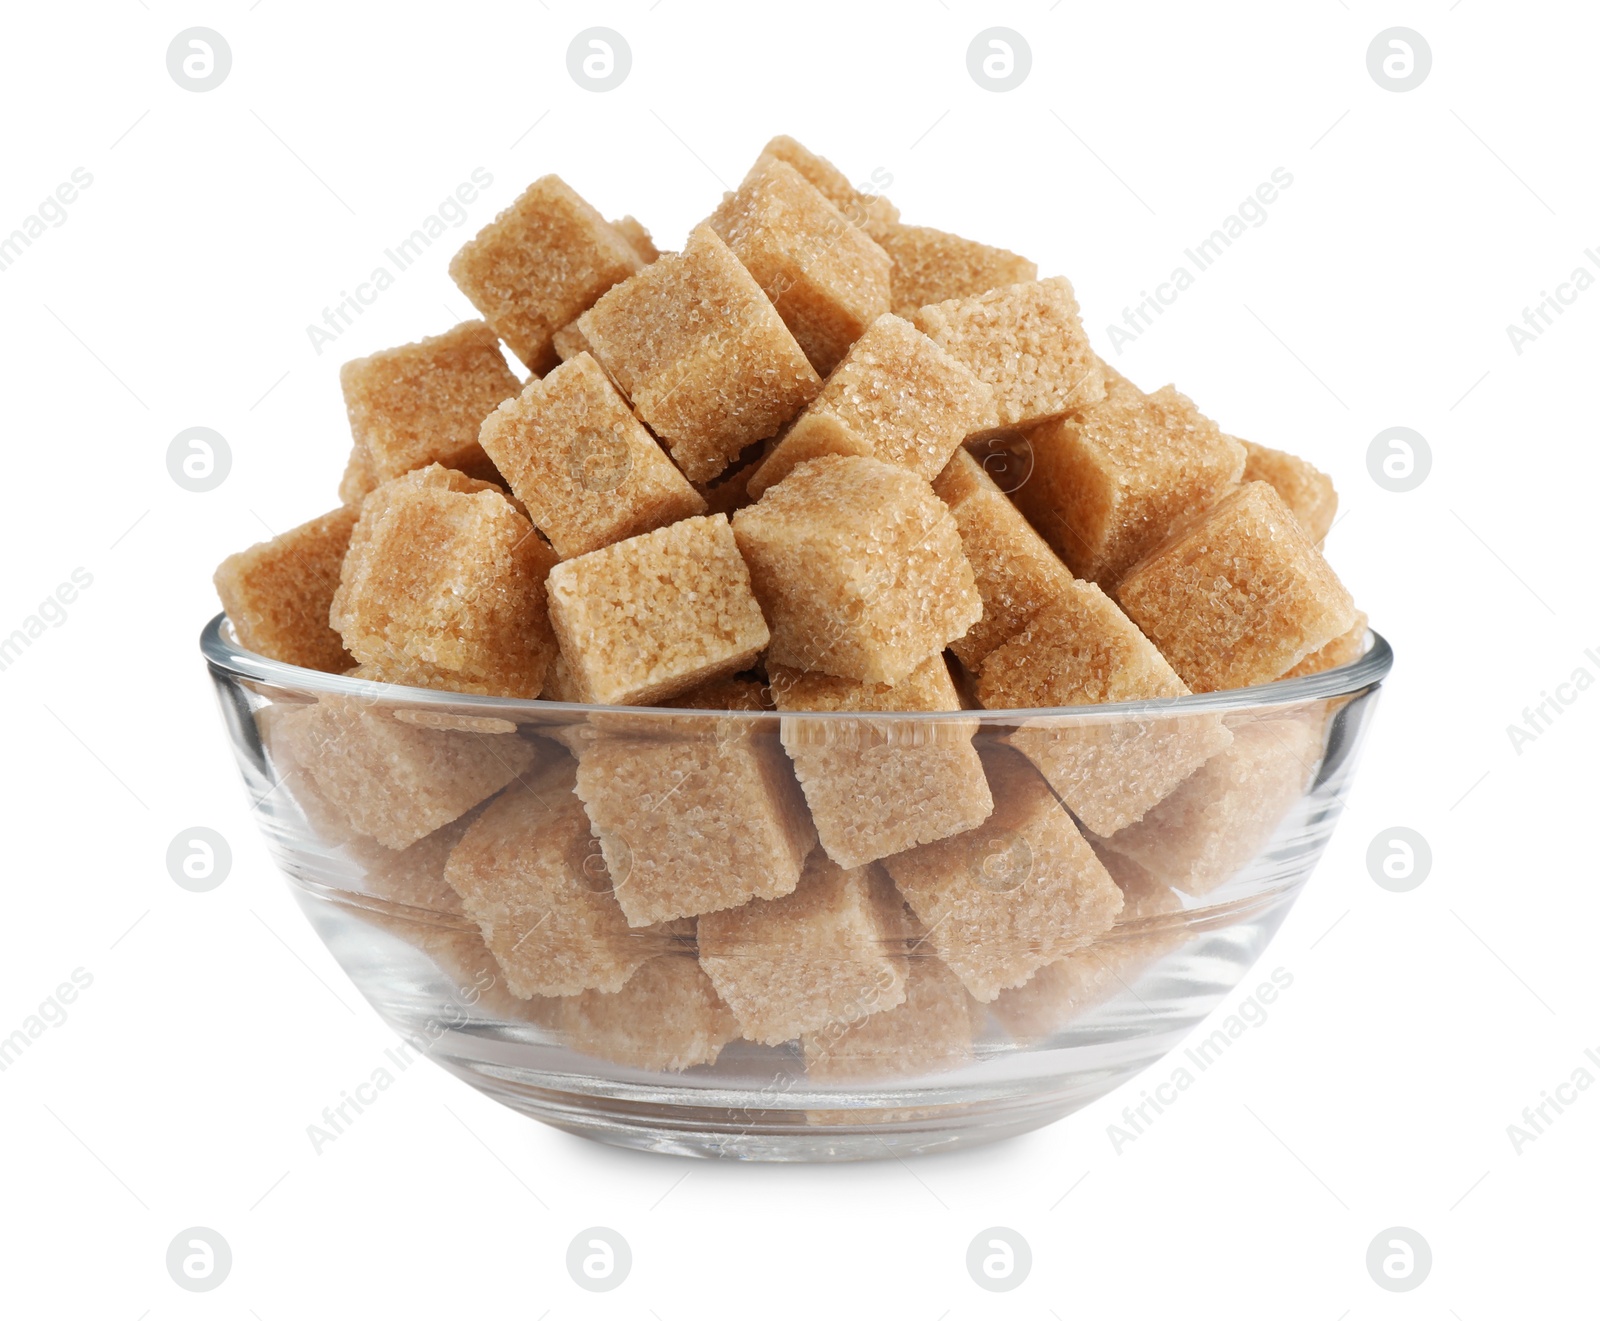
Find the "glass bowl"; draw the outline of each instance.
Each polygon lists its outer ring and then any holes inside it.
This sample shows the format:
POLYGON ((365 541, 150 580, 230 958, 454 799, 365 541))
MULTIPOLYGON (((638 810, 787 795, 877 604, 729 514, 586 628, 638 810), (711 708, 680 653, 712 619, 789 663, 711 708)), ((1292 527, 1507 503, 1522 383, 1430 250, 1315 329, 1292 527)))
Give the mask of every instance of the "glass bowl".
POLYGON ((415 1049, 504 1104, 562 1129, 614 1144, 685 1155, 764 1160, 850 1160, 955 1148, 1031 1130, 1093 1101, 1169 1053, 1247 973, 1305 884, 1332 834, 1392 650, 1374 633, 1359 661, 1309 677, 1182 699, 1048 710, 862 714, 598 707, 412 689, 296 668, 240 649, 220 614, 200 639, 256 821, 312 925, 372 1007, 415 1049))

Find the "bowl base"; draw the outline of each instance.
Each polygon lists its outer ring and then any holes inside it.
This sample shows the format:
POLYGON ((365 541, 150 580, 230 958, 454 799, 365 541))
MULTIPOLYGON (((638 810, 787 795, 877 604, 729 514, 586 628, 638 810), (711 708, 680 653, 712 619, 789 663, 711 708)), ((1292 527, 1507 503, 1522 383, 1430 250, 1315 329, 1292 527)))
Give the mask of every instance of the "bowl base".
POLYGON ((1022 1134, 1054 1122, 1084 1105, 1090 1097, 1050 1095, 891 1108, 858 1106, 822 1109, 754 1111, 581 1094, 574 1095, 489 1074, 467 1063, 435 1057, 442 1065, 507 1107, 568 1133, 613 1146, 674 1156, 741 1161, 822 1163, 890 1159, 964 1149, 1022 1134))

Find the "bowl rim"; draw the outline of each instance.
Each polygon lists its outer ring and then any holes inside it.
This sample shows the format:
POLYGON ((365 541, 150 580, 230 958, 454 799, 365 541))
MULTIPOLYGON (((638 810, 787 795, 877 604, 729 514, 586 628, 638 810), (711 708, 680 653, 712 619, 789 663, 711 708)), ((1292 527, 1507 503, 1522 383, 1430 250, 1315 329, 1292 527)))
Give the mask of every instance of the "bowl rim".
POLYGON ((1314 674, 1261 685, 1179 697, 1060 707, 972 709, 948 712, 838 711, 824 712, 730 711, 696 708, 604 705, 462 693, 392 684, 309 669, 251 652, 237 642, 225 612, 219 612, 204 626, 199 647, 213 673, 318 695, 335 695, 429 707, 445 706, 488 714, 519 713, 528 721, 537 716, 585 717, 595 714, 654 714, 679 719, 737 717, 743 720, 804 716, 808 720, 973 720, 1010 725, 1022 720, 1113 717, 1121 718, 1233 711, 1265 707, 1286 707, 1355 695, 1380 685, 1393 667, 1394 653, 1386 638, 1369 627, 1364 654, 1355 661, 1314 674))

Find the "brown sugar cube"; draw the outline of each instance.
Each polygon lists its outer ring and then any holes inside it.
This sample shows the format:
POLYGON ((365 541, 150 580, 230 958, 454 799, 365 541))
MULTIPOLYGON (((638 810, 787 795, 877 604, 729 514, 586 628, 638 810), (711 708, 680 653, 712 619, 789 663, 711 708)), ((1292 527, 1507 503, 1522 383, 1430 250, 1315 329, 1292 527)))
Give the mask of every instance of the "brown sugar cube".
POLYGON ((1198 514, 1237 486, 1246 461, 1242 445, 1225 435, 1170 385, 1148 396, 1121 378, 1113 378, 1105 398, 1073 415, 1048 423, 1029 432, 1033 466, 1030 478, 1013 493, 1018 506, 1077 576, 1112 590, 1122 575, 1185 520, 1198 514))
MULTIPOLYGON (((1143 714, 1122 713, 1088 719, 1072 716, 1031 718, 1006 739, 1028 757, 1067 805, 1091 831, 1106 835, 1137 820, 1229 741, 1228 733, 1217 714, 1165 714, 1156 705, 1143 714)), ((988 655, 979 676, 978 695, 987 708, 1030 709, 1178 698, 1189 691, 1160 653, 1096 585, 1075 580, 1059 589, 1055 603, 1038 612, 1023 631, 988 655)))
POLYGON ((1287 716, 1270 718, 1245 717, 1231 722, 1232 742, 1136 824, 1101 842, 1104 848, 1140 865, 1156 880, 1197 896, 1212 892, 1256 856, 1311 782, 1321 758, 1322 709, 1317 705, 1287 716))
POLYGON ((346 814, 332 803, 319 787, 300 754, 303 744, 307 751, 314 750, 314 741, 303 737, 312 707, 307 705, 276 702, 258 709, 253 718, 274 779, 271 797, 287 795, 304 819, 311 835, 325 845, 334 848, 365 841, 346 814))
POLYGON ((363 498, 358 508, 361 515, 352 533, 347 559, 352 551, 363 556, 374 533, 381 525, 380 515, 393 501, 418 491, 439 491, 468 495, 490 492, 506 499, 513 509, 520 512, 520 502, 497 481, 484 479, 435 463, 414 470, 382 484, 363 498))
POLYGON ((1332 640, 1319 650, 1306 657, 1282 676, 1287 679, 1311 675, 1352 663, 1361 658, 1365 650, 1365 639, 1369 624, 1367 613, 1357 610, 1355 623, 1349 631, 1332 640))
POLYGON ((556 331, 573 321, 614 285, 632 275, 643 264, 632 244, 560 178, 551 174, 538 179, 453 257, 449 269, 451 277, 510 348, 537 375, 551 370, 558 361, 551 341, 556 331))
POLYGON ((554 350, 563 363, 569 361, 583 353, 589 353, 589 345, 575 321, 553 333, 552 342, 554 350))
POLYGON ((994 427, 996 420, 993 390, 906 320, 886 313, 875 320, 851 346, 818 395, 781 436, 748 486, 755 497, 787 476, 800 462, 822 455, 864 455, 904 467, 930 481, 937 477, 966 435, 994 427))
POLYGON ((774 735, 761 729, 758 716, 737 719, 685 716, 666 725, 657 719, 658 735, 589 727, 568 741, 580 759, 576 791, 584 804, 629 924, 636 927, 738 906, 755 897, 775 898, 793 891, 816 838, 791 769, 774 735))
POLYGON ((888 881, 876 868, 842 869, 821 854, 812 854, 796 889, 780 899, 756 899, 740 908, 703 916, 698 923, 700 961, 722 999, 731 1007, 747 1039, 774 1046, 837 1022, 891 1009, 905 1000, 906 926, 901 903, 888 881))
POLYGON ((723 711, 765 711, 774 709, 767 687, 757 680, 736 675, 731 677, 713 680, 669 701, 665 705, 678 708, 723 711))
POLYGON ((365 681, 415 688, 488 696, 504 696, 501 685, 491 679, 472 679, 465 675, 407 657, 385 656, 370 662, 364 662, 348 672, 348 676, 365 681))
POLYGON ((1353 627, 1356 616, 1351 597, 1273 488, 1265 482, 1250 482, 1229 495, 1186 530, 1176 534, 1128 573, 1116 590, 1117 601, 1194 692, 1208 692, 1270 682, 1353 627))
POLYGON ((1320 546, 1331 527, 1337 511, 1338 499, 1331 477, 1297 456, 1241 440, 1247 456, 1242 481, 1265 481, 1273 487, 1294 514, 1311 541, 1320 546))
POLYGON ((1018 633, 988 655, 980 670, 979 695, 986 708, 1023 709, 1097 704, 1183 696, 1189 691, 1162 655, 1096 584, 1069 578, 1055 582, 1052 600, 1018 633))
POLYGON ((592 357, 582 352, 540 380, 530 380, 519 396, 505 401, 481 423, 480 440, 538 528, 564 560, 704 512, 705 503, 636 418, 592 357))
POLYGON ((1114 715, 1079 724, 1066 717, 1038 717, 1008 736, 1008 741, 1028 758, 1087 829, 1100 833, 1117 831, 1140 819, 1209 758, 1227 746, 1231 736, 1216 714, 1161 714, 1154 710, 1144 716, 1114 715))
POLYGON ((768 643, 769 632, 725 514, 690 518, 560 563, 548 574, 549 613, 575 689, 585 702, 646 705, 684 693, 704 682, 746 669, 768 643))
POLYGON ((446 979, 452 996, 462 1011, 549 1022, 548 1007, 553 1001, 525 1001, 512 995, 476 924, 466 916, 459 897, 444 878, 450 853, 479 815, 475 809, 403 849, 391 852, 371 841, 356 850, 366 866, 361 891, 384 901, 383 905, 351 905, 367 923, 410 944, 426 956, 446 979))
POLYGON ((571 673, 559 648, 547 672, 546 683, 541 692, 541 699, 554 702, 577 703, 583 701, 578 695, 571 673))
POLYGON ((492 734, 516 732, 517 722, 494 716, 477 716, 464 714, 456 711, 445 711, 429 708, 396 708, 395 719, 423 728, 439 730, 454 730, 463 732, 492 734))
MULTIPOLYGON (((498 800, 492 797, 398 852, 371 845, 358 851, 365 868, 361 891, 393 903, 419 908, 435 913, 465 917, 465 909, 460 895, 445 878, 450 856, 468 831, 482 816, 486 806, 498 800)), ((541 770, 536 763, 529 776, 537 777, 541 770)), ((535 743, 536 749, 553 752, 535 743)))
MULTIPOLYGON (((504 495, 505 491, 493 482, 470 476, 462 472, 435 463, 411 471, 382 485, 381 492, 376 486, 360 500, 357 507, 358 516, 346 554, 346 562, 352 565, 362 563, 368 555, 368 548, 376 532, 383 524, 381 514, 397 497, 421 490, 436 490, 468 495, 488 491, 504 495)), ((338 628, 339 622, 332 620, 333 627, 338 628)))
POLYGON ((911 1076, 958 1067, 973 1060, 973 1040, 981 1024, 983 1011, 951 970, 929 952, 913 951, 908 963, 905 1000, 899 1006, 803 1034, 802 1041, 808 1079, 821 1082, 852 1082, 911 1076))
MULTIPOLYGON (((409 908, 376 908, 367 904, 345 906, 366 924, 413 947, 431 963, 444 986, 424 986, 413 993, 429 997, 445 994, 452 1003, 450 1013, 457 1027, 473 1019, 483 1022, 511 1020, 553 1029, 559 1000, 538 997, 528 1001, 514 996, 505 986, 503 976, 475 924, 461 915, 446 917, 409 908)), ((402 970, 389 965, 389 975, 412 981, 416 973, 410 968, 402 970)))
MULTIPOLYGON (((978 728, 975 720, 811 720, 787 714, 781 722, 781 739, 794 765, 824 851, 839 866, 851 869, 899 851, 975 828, 988 817, 994 806, 972 738, 978 728)), ((937 653, 893 686, 771 667, 771 691, 781 712, 959 711, 961 704, 942 655, 937 653)))
POLYGON ((394 719, 392 711, 360 699, 326 695, 318 703, 287 712, 276 722, 275 741, 312 780, 324 803, 358 834, 371 837, 389 849, 401 849, 462 815, 527 771, 538 755, 535 745, 513 734, 490 735, 427 729, 394 719))
POLYGON ((432 463, 490 476, 478 438, 479 423, 502 401, 515 395, 521 387, 504 360, 496 333, 481 321, 468 321, 443 334, 345 363, 339 373, 355 447, 351 467, 362 464, 376 485, 432 463))
POLYGON ((364 869, 359 886, 360 893, 403 908, 416 909, 441 919, 459 919, 458 926, 470 926, 459 896, 444 877, 450 853, 481 814, 482 804, 402 849, 391 850, 372 840, 357 837, 348 848, 364 869))
POLYGON ((328 625, 329 610, 356 521, 356 511, 345 506, 229 557, 215 571, 213 582, 241 647, 282 662, 331 673, 341 673, 353 664, 338 633, 328 625))
POLYGON ((445 874, 468 916, 477 922, 513 993, 520 997, 573 995, 585 990, 619 991, 644 961, 662 951, 647 934, 631 931, 614 894, 612 880, 593 837, 583 805, 573 792, 577 765, 569 759, 549 764, 539 775, 509 789, 485 809, 452 852, 445 874))
MULTIPOLYGON (((342 503, 359 509, 366 497, 380 485, 372 470, 371 463, 362 446, 353 446, 339 485, 338 492, 342 503)), ((461 469, 447 469, 463 481, 470 481, 473 485, 449 488, 466 490, 493 489, 506 493, 503 479, 480 447, 475 457, 470 457, 461 469)), ((410 476, 425 469, 418 467, 405 475, 410 476)), ((513 497, 514 506, 521 504, 513 497)), ((440 464, 434 463, 431 467, 440 468, 440 464)))
POLYGON ((991 1002, 1002 989, 1022 984, 1040 968, 1093 941, 1112 926, 1122 906, 1122 896, 1089 845, 1031 765, 1010 749, 995 745, 982 753, 995 803, 993 815, 978 829, 890 857, 885 863, 911 910, 929 931, 928 942, 979 1001, 991 1002))
POLYGON ((589 349, 691 481, 707 481, 724 471, 748 444, 772 436, 819 392, 822 381, 756 281, 713 230, 704 225, 694 229, 681 255, 665 255, 603 296, 577 323, 589 349))
POLYGON ((715 1062, 725 1044, 740 1037, 739 1024, 691 953, 685 951, 663 954, 644 963, 621 990, 610 995, 592 990, 560 1002, 557 1021, 560 1037, 573 1050, 640 1070, 674 1072, 715 1062))
POLYGON ((1059 595, 1072 591, 1072 574, 1001 490, 984 467, 968 450, 958 448, 941 474, 933 482, 934 490, 952 511, 983 607, 983 616, 966 634, 950 643, 953 652, 967 669, 976 673, 993 650, 1022 630, 1036 614, 1059 595))
POLYGON ((872 321, 889 310, 890 260, 885 252, 788 163, 775 159, 761 160, 705 222, 719 234, 760 285, 817 371, 826 376, 872 321))
POLYGON ((342 504, 352 507, 358 507, 362 501, 378 484, 372 470, 371 462, 364 447, 358 444, 353 444, 338 487, 338 494, 342 504))
POLYGON ((624 708, 590 713, 585 726, 571 726, 553 736, 576 752, 598 734, 622 734, 655 737, 667 734, 726 742, 749 733, 763 733, 770 739, 776 733, 777 723, 741 719, 734 713, 769 712, 775 710, 767 683, 752 670, 738 675, 710 680, 678 696, 661 701, 660 706, 696 713, 679 717, 665 715, 659 710, 640 712, 624 708))
POLYGON ((1089 1010, 1123 992, 1138 997, 1132 986, 1154 961, 1184 944, 1190 935, 1180 916, 1183 904, 1176 893, 1134 863, 1104 849, 1095 850, 1124 895, 1124 906, 1114 927, 1099 940, 1038 971, 1025 985, 1001 992, 991 1007, 995 1018, 1014 1039, 1023 1043, 1050 1037, 1089 1010))
POLYGON ((1090 348, 1070 282, 1061 276, 1044 280, 1006 285, 969 298, 948 300, 919 308, 910 316, 913 324, 995 389, 999 425, 1009 427, 1040 421, 1092 404, 1104 396, 1105 386, 1101 362, 1090 348))
POLYGON ((428 958, 446 981, 446 990, 456 1004, 454 1012, 479 1019, 514 1020, 553 1029, 560 1001, 541 997, 522 999, 512 995, 505 985, 503 975, 475 925, 463 917, 444 922, 402 912, 380 913, 367 909, 360 914, 366 922, 410 944, 428 958))
POLYGON ((544 579, 557 556, 498 489, 458 490, 429 482, 432 474, 425 470, 379 488, 365 500, 330 610, 330 620, 358 661, 377 663, 393 658, 447 670, 502 696, 537 697, 556 647, 545 603, 544 579))
POLYGON ((872 458, 828 456, 808 461, 734 517, 733 528, 771 632, 770 663, 878 683, 897 683, 973 625, 983 611, 953 517, 922 477, 872 458))
POLYGON ((931 228, 896 224, 874 237, 892 259, 891 302, 893 312, 906 317, 925 305, 972 297, 1002 286, 1037 281, 1036 263, 1014 253, 931 228))
POLYGON ((753 170, 771 159, 781 160, 791 166, 824 195, 851 223, 864 229, 875 240, 898 221, 898 210, 883 195, 858 190, 841 171, 826 159, 811 152, 791 136, 779 135, 768 141, 753 170))
POLYGON ((654 261, 661 255, 644 225, 629 214, 618 220, 611 222, 612 226, 631 246, 642 263, 648 264, 654 261))

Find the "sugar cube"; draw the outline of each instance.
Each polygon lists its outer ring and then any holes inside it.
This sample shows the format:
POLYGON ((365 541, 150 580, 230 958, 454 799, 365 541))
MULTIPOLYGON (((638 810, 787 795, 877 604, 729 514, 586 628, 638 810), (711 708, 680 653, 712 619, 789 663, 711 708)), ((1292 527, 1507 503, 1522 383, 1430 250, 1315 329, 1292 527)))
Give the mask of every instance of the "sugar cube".
MULTIPOLYGON (((1138 819, 1229 741, 1228 733, 1214 713, 1167 713, 1157 705, 1142 714, 1122 713, 1100 717, 1031 717, 1006 738, 1034 764, 1065 803, 1091 831, 1106 835, 1138 819)), ((1074 580, 1057 588, 1055 602, 1036 614, 1025 629, 986 657, 977 683, 980 700, 990 708, 1030 709, 1177 698, 1189 691, 1155 647, 1095 584, 1074 580)))
POLYGON ((1332 525, 1338 506, 1338 498, 1331 478, 1304 459, 1281 451, 1242 441, 1247 457, 1242 479, 1246 482, 1261 480, 1271 484, 1297 519, 1311 541, 1320 546, 1332 525))
POLYGON ((739 1024, 693 956, 688 950, 662 954, 643 964, 620 991, 609 994, 591 990, 559 1002, 557 1022, 560 1037, 576 1051, 640 1070, 673 1072, 715 1062, 725 1044, 739 1037, 739 1024))
POLYGON ((480 441, 558 555, 565 560, 705 511, 705 503, 636 418, 590 355, 582 352, 541 379, 531 379, 518 396, 504 402, 482 422, 480 441))
POLYGON ((746 668, 768 644, 769 632, 725 514, 690 518, 559 563, 548 575, 550 617, 576 691, 585 702, 649 705, 746 668))
POLYGON ((463 674, 407 657, 383 656, 375 660, 363 663, 348 671, 349 677, 366 681, 423 689, 491 696, 506 696, 501 685, 493 679, 474 679, 463 674))
POLYGON ((818 373, 826 375, 873 320, 889 310, 890 260, 884 251, 787 162, 776 159, 759 160, 735 191, 727 196, 707 221, 761 286, 818 373))
POLYGON ((324 802, 359 835, 370 836, 389 849, 401 849, 457 818, 526 772, 538 756, 535 745, 513 734, 488 735, 426 729, 394 719, 392 710, 358 699, 328 694, 312 705, 286 712, 276 724, 276 736, 297 766, 309 775, 324 802))
POLYGON ((691 481, 706 481, 720 474, 745 446, 773 435, 818 393, 823 382, 756 281, 712 228, 702 225, 693 230, 681 255, 665 255, 604 295, 578 319, 579 328, 594 355, 691 481))
POLYGON ((547 1023, 548 1007, 556 1001, 524 1000, 512 995, 476 924, 466 916, 459 897, 444 878, 449 855, 479 813, 476 809, 399 851, 389 851, 372 842, 355 850, 366 866, 361 885, 362 893, 379 898, 383 904, 349 904, 368 924, 402 940, 424 953, 448 982, 450 994, 462 1010, 547 1023))
POLYGON ((311 718, 306 715, 312 708, 301 703, 274 702, 256 711, 254 718, 261 745, 274 780, 272 798, 288 797, 299 811, 311 836, 329 848, 367 842, 343 811, 332 803, 319 787, 301 754, 302 748, 308 753, 315 750, 315 740, 306 738, 304 732, 311 718))
POLYGON ((1184 944, 1190 934, 1180 916, 1183 904, 1176 893, 1134 863, 1105 849, 1095 850, 1123 894, 1124 904, 1115 926, 1097 941, 1038 971, 1025 985, 1001 992, 991 1007, 995 1018, 1014 1039, 1024 1044, 1051 1036, 1094 1007, 1123 992, 1138 996, 1132 987, 1152 962, 1184 944))
POLYGON ((891 306, 895 313, 908 317, 922 306, 980 295, 998 287, 1035 281, 1038 273, 1035 263, 1014 253, 928 227, 896 224, 873 236, 892 259, 891 306))
POLYGON ((1017 634, 989 653, 980 670, 979 695, 985 706, 994 709, 1025 709, 1098 704, 1183 696, 1189 691, 1158 650, 1096 584, 1069 578, 1052 583, 1053 595, 1017 634))
POLYGON ((453 257, 449 274, 492 327, 534 374, 543 374, 557 365, 552 336, 591 306, 605 292, 644 265, 629 240, 556 175, 540 177, 453 257))
POLYGON ((1117 601, 1195 693, 1268 683, 1354 626, 1356 613, 1350 596, 1272 486, 1259 480, 1240 487, 1130 570, 1116 590, 1117 601))
POLYGON ((685 714, 653 735, 618 726, 582 729, 568 740, 580 759, 576 787, 615 883, 617 899, 633 927, 735 907, 753 898, 775 898, 793 891, 816 838, 792 771, 775 737, 752 718, 733 720, 685 714))
POLYGON ((566 758, 500 795, 474 822, 450 856, 445 878, 461 898, 465 912, 477 922, 513 993, 520 997, 573 995, 585 990, 619 991, 645 959, 665 951, 648 934, 631 930, 613 891, 613 883, 581 802, 573 793, 576 766, 566 758))
POLYGON ((1319 650, 1308 655, 1296 665, 1284 673, 1283 678, 1302 677, 1352 663, 1361 658, 1365 650, 1365 639, 1369 624, 1367 613, 1358 610, 1352 628, 1326 644, 1319 650))
POLYGON ((911 322, 995 389, 999 425, 1009 427, 1044 420, 1097 402, 1106 392, 1102 367, 1083 330, 1072 286, 1063 276, 1006 285, 975 296, 925 305, 912 313, 911 322))
POLYGON ((882 194, 857 189, 841 171, 825 158, 815 155, 793 138, 781 135, 770 139, 756 163, 756 169, 771 158, 784 161, 795 169, 827 198, 850 222, 863 228, 871 238, 877 239, 897 222, 899 212, 882 194))
POLYGON ((982 618, 949 646, 964 666, 976 673, 991 652, 1021 631, 1036 614, 1059 595, 1072 592, 1072 574, 991 478, 984 465, 965 449, 957 449, 941 474, 934 480, 934 490, 952 511, 983 607, 982 618))
POLYGON ((773 709, 768 688, 756 679, 736 675, 710 681, 668 701, 665 705, 679 708, 722 711, 764 711, 773 709))
POLYGON ((557 331, 552 335, 552 348, 563 363, 571 360, 582 353, 589 353, 589 344, 575 321, 557 331))
MULTIPOLYGON (((516 395, 520 386, 504 360, 496 333, 482 321, 467 321, 442 334, 345 363, 339 374, 354 442, 351 466, 363 468, 365 481, 377 485, 434 462, 487 477, 493 472, 479 444, 478 425, 502 401, 516 395)), ((352 490, 364 478, 351 473, 352 490)))
POLYGON ((360 661, 378 663, 391 658, 454 672, 480 687, 508 696, 537 697, 555 648, 542 584, 557 556, 498 489, 450 489, 463 483, 442 469, 422 470, 378 488, 365 501, 330 609, 330 622, 343 636, 346 648, 360 661))
POLYGON ((1103 847, 1137 863, 1160 882, 1195 895, 1207 894, 1224 883, 1259 852, 1313 779, 1321 757, 1322 709, 1315 706, 1289 714, 1262 717, 1252 714, 1230 720, 1232 742, 1138 822, 1103 841, 1103 847))
POLYGON ((897 683, 977 621, 983 611, 953 518, 923 478, 873 458, 826 456, 803 463, 756 503, 734 515, 733 529, 772 633, 768 657, 772 663, 879 683, 897 683))
POLYGON ((341 673, 353 663, 338 633, 328 623, 330 607, 357 517, 355 509, 342 507, 225 559, 214 573, 214 584, 241 647, 286 663, 332 673, 341 673))
POLYGON ((698 926, 700 963, 738 1020, 745 1038, 774 1046, 833 1023, 892 1008, 905 999, 906 962, 904 910, 890 883, 876 868, 842 869, 821 854, 812 854, 797 887, 783 898, 754 900, 740 908, 701 916, 698 926))
POLYGON ((547 672, 546 683, 541 692, 541 699, 554 702, 578 703, 583 700, 578 694, 571 672, 558 648, 547 672))
POLYGON ((461 925, 469 925, 459 894, 446 879, 446 869, 451 852, 482 814, 482 804, 398 851, 386 848, 372 841, 357 838, 351 849, 364 866, 359 891, 367 895, 440 919, 461 919, 461 925))
MULTIPOLYGON (((853 868, 902 850, 975 828, 988 817, 994 806, 979 758, 971 743, 978 722, 955 719, 916 721, 873 719, 819 720, 786 714, 781 722, 781 739, 794 765, 822 846, 840 867, 853 868)), ((958 711, 961 705, 942 654, 935 654, 893 686, 770 667, 771 691, 780 712, 958 711)))
POLYGON ((654 261, 661 255, 645 226, 630 214, 612 222, 612 226, 628 243, 632 247, 642 263, 647 264, 654 261))
POLYGON ((908 961, 905 1000, 897 1006, 803 1034, 802 1041, 808 1079, 819 1082, 855 1082, 910 1076, 958 1067, 973 1060, 973 1040, 982 1022, 982 1009, 951 970, 929 952, 914 949, 908 961))
POLYGON ((864 455, 902 466, 930 481, 937 476, 966 436, 995 426, 994 391, 938 345, 900 317, 886 313, 875 320, 850 347, 817 396, 781 436, 749 484, 749 493, 758 497, 804 460, 826 454, 864 455))
POLYGON ((337 489, 342 505, 358 508, 362 501, 378 484, 372 470, 371 461, 362 445, 353 444, 337 489))
POLYGON ((1149 396, 1119 377, 1112 377, 1104 400, 1030 431, 1032 475, 1013 495, 1019 507, 1078 577, 1092 580, 1111 591, 1124 573, 1182 522, 1210 506, 1237 485, 1245 463, 1244 450, 1169 385, 1149 396))
POLYGON ((978 1000, 989 1003, 1004 989, 1024 983, 1036 970, 1087 944, 1112 926, 1122 906, 1121 894, 1091 848, 1034 768, 1012 750, 998 744, 981 752, 996 806, 990 818, 977 829, 892 856, 884 862, 909 906, 928 931, 928 942, 978 1000))

